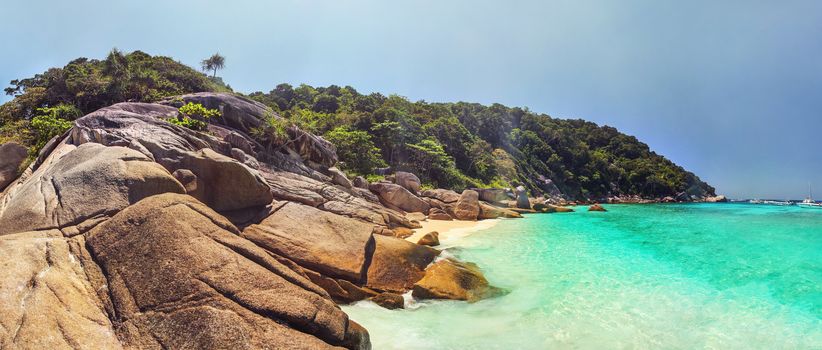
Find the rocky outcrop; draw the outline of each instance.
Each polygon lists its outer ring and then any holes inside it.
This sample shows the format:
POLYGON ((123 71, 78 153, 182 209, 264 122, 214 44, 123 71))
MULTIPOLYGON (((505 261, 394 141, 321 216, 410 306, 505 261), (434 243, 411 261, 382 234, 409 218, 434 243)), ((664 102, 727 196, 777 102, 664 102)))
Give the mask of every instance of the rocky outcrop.
POLYGON ((27 149, 18 143, 11 142, 0 145, 0 192, 2 192, 13 180, 17 178, 19 168, 25 160, 27 156, 27 149))
POLYGON ((369 183, 364 177, 360 176, 356 176, 352 181, 352 185, 355 187, 363 189, 368 189, 369 183))
POLYGON ((450 221, 454 219, 448 214, 448 213, 441 209, 437 208, 431 208, 428 217, 429 220, 439 220, 450 221))
POLYGON ((484 219, 507 218, 520 218, 523 216, 521 214, 509 209, 497 207, 484 202, 479 202, 479 212, 478 219, 484 219))
POLYGON ((411 289, 416 281, 420 280, 425 274, 426 267, 438 256, 440 252, 426 246, 421 246, 398 238, 382 236, 374 236, 376 245, 367 274, 366 286, 375 290, 402 293, 411 289))
POLYGON ((394 180, 396 184, 401 186, 409 191, 414 194, 416 194, 419 192, 421 185, 421 181, 417 176, 412 173, 399 171, 394 174, 394 180))
POLYGON ((472 190, 464 190, 456 204, 453 211, 455 220, 476 220, 480 213, 480 209, 477 192, 472 190))
POLYGON ((439 233, 435 231, 434 231, 427 233, 420 238, 417 243, 418 245, 431 246, 437 246, 440 244, 439 237, 439 233))
POLYGON ((93 280, 95 290, 100 291, 116 324, 119 337, 126 347, 141 348, 163 347, 168 348, 261 348, 276 344, 283 347, 312 349, 337 347, 368 348, 368 335, 364 329, 349 319, 331 300, 325 291, 269 255, 262 249, 238 236, 239 232, 229 221, 188 195, 164 194, 148 198, 120 212, 110 220, 96 227, 88 234, 86 245, 93 261, 99 264, 102 278, 93 280))
POLYGON ((379 305, 387 309, 393 310, 394 309, 400 309, 404 308, 404 300, 403 296, 395 293, 391 293, 385 292, 370 298, 370 300, 379 305))
POLYGON ((24 232, 0 237, 0 286, 0 349, 56 349, 60 348, 121 349, 121 345, 99 297, 84 271, 84 264, 78 259, 79 241, 65 239, 59 230, 24 232))
POLYGON ((527 191, 524 186, 518 186, 516 189, 516 207, 522 209, 531 209, 531 205, 527 195, 527 191))
POLYGON ((373 183, 369 185, 369 189, 373 192, 378 195, 382 203, 390 208, 396 208, 403 211, 429 213, 430 205, 401 186, 395 184, 379 182, 381 183, 373 183))
POLYGON ((488 282, 474 263, 464 263, 449 259, 443 259, 427 269, 424 278, 414 285, 412 294, 415 298, 426 299, 447 299, 464 300, 472 302, 497 295, 501 292, 498 288, 490 286, 488 282))
POLYGON ((328 169, 330 175, 332 183, 342 186, 344 188, 351 189, 353 186, 352 182, 348 179, 346 175, 336 167, 332 167, 328 169))
POLYGON ((728 202, 728 199, 723 195, 719 195, 717 196, 710 196, 705 198, 705 202, 712 203, 719 203, 728 202))
POLYGON ((479 200, 490 203, 500 205, 506 201, 512 199, 513 195, 509 189, 497 188, 487 188, 483 189, 472 189, 478 192, 479 196, 479 200))
POLYGON ((77 225, 87 220, 110 216, 122 209, 146 197, 167 192, 184 193, 185 189, 168 171, 139 152, 121 147, 108 147, 89 143, 73 149, 46 167, 42 167, 22 184, 9 189, 0 200, 0 235, 18 232, 62 228, 77 225))
POLYGON ((594 204, 590 206, 589 205, 588 211, 596 211, 603 212, 608 211, 599 204, 594 204))

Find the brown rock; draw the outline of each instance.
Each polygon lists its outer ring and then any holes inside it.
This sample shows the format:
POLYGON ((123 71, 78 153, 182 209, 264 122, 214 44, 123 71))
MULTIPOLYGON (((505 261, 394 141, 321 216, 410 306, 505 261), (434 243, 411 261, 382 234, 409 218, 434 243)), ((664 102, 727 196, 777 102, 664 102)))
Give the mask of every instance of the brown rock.
POLYGON ((375 225, 296 203, 289 202, 258 224, 249 226, 243 231, 242 236, 269 251, 292 260, 300 265, 329 277, 340 278, 359 283, 364 283, 365 265, 374 249, 374 242, 371 234, 375 225))
POLYGON ((404 239, 413 235, 414 231, 409 228, 403 227, 396 227, 391 231, 395 232, 393 236, 399 238, 404 239))
POLYGON ((345 188, 350 189, 354 186, 352 183, 342 171, 335 167, 332 167, 328 169, 331 177, 332 183, 339 185, 345 188))
POLYGON ((479 214, 478 219, 490 219, 503 217, 504 218, 520 218, 523 216, 521 214, 509 209, 496 207, 484 202, 479 202, 480 210, 479 214))
POLYGON ((369 189, 378 195, 383 203, 390 207, 395 207, 408 212, 419 212, 426 213, 430 210, 430 205, 399 185, 387 183, 373 183, 369 185, 369 189))
POLYGON ((566 207, 560 206, 550 206, 554 211, 555 212, 561 213, 564 212, 574 212, 574 209, 566 207))
POLYGON ((429 213, 428 215, 428 219, 431 220, 439 220, 450 221, 454 219, 447 213, 443 210, 438 208, 432 208, 429 213))
POLYGON ((374 236, 376 247, 368 270, 366 287, 377 290, 398 293, 403 293, 408 290, 425 275, 425 269, 440 252, 427 246, 422 246, 397 238, 382 236, 374 236))
POLYGON ((603 212, 608 211, 599 204, 592 204, 588 209, 588 211, 596 211, 603 212))
POLYGON ((421 237, 417 243, 418 245, 433 246, 437 246, 440 244, 439 237, 439 233, 435 231, 431 231, 433 232, 426 233, 423 237, 421 237))
POLYGON ((99 144, 89 143, 75 148, 50 164, 41 166, 35 173, 21 184, 9 189, 0 203, 0 235, 18 232, 59 228, 76 225, 88 219, 101 216, 111 215, 133 203, 155 194, 168 192, 183 193, 184 188, 168 171, 139 152, 121 147, 106 147, 99 144))
POLYGON ((480 209, 477 192, 472 190, 464 190, 454 209, 454 218, 458 220, 476 220, 480 213, 480 209))
POLYGON ((433 189, 429 190, 422 191, 420 195, 423 197, 427 197, 435 199, 443 203, 448 204, 456 203, 461 195, 451 190, 439 189, 433 189))
POLYGON ((356 176, 358 177, 355 177, 352 184, 355 187, 363 189, 368 189, 369 183, 365 178, 361 176, 356 176))
POLYGON ((370 347, 367 332, 348 318, 331 300, 324 290, 273 258, 262 249, 238 236, 239 231, 227 220, 188 195, 164 194, 145 199, 120 212, 110 220, 94 228, 88 235, 86 244, 94 261, 98 263, 106 278, 93 286, 111 299, 111 316, 118 325, 118 338, 129 348, 266 348, 276 343, 278 347, 312 349, 339 346, 361 349, 370 347))
POLYGON ((179 181, 184 187, 187 193, 196 191, 198 186, 197 181, 197 177, 194 173, 187 169, 178 169, 172 173, 173 177, 179 181))
POLYGON ((509 195, 510 189, 496 188, 487 188, 483 189, 473 189, 478 192, 480 201, 483 201, 496 204, 501 203, 510 199, 509 195))
POLYGON ((417 176, 412 173, 399 171, 394 174, 394 180, 396 184, 401 186, 406 189, 415 194, 419 192, 421 185, 421 181, 417 176))
POLYGON ((71 248, 81 248, 74 240, 66 240, 59 230, 20 233, 0 237, 0 288, 0 347, 7 349, 61 349, 65 348, 114 349, 122 348, 98 295, 86 276, 86 271, 78 258, 79 252, 71 248))
POLYGON ((23 146, 14 142, 11 142, 0 145, 0 192, 2 192, 5 187, 17 178, 19 169, 21 165, 25 160, 27 156, 27 149, 23 146))
POLYGON ((404 308, 404 300, 403 296, 395 293, 384 292, 386 293, 381 293, 375 296, 370 298, 370 300, 379 305, 387 309, 400 309, 404 308))
POLYGON ((415 298, 428 299, 443 299, 464 300, 472 302, 496 295, 501 291, 497 288, 492 287, 475 264, 459 262, 451 259, 445 259, 436 263, 427 269, 424 277, 413 286, 412 294, 415 298))

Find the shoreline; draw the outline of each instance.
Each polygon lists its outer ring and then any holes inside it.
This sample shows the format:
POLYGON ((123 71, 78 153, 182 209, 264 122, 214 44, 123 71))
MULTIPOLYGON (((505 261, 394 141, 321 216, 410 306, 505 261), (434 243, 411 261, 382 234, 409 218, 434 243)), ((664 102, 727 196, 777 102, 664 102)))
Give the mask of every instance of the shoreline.
POLYGON ((488 219, 473 221, 466 221, 454 220, 450 221, 444 220, 431 220, 427 219, 419 222, 423 227, 414 230, 414 234, 404 239, 410 242, 415 243, 426 234, 434 231, 438 232, 441 245, 457 239, 466 237, 476 232, 494 227, 499 223, 501 219, 488 219))

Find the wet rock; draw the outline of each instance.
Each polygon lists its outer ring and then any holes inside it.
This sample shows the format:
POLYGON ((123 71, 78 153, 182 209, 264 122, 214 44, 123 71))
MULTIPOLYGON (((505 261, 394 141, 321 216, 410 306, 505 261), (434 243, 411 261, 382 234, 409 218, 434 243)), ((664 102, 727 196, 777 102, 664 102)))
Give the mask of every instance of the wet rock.
POLYGON ((437 246, 440 244, 439 237, 439 233, 435 231, 431 231, 433 232, 426 233, 423 237, 421 237, 417 243, 418 245, 433 246, 437 246))
POLYGON ((375 296, 370 298, 370 300, 379 305, 387 309, 393 310, 394 309, 400 309, 404 308, 404 300, 403 296, 399 294, 386 292, 387 293, 381 293, 375 296))
POLYGON ((459 262, 451 259, 445 259, 436 263, 427 269, 424 277, 413 286, 412 294, 415 298, 426 299, 443 299, 464 300, 472 302, 497 295, 501 292, 498 288, 492 287, 475 264, 459 262))
POLYGON ((596 211, 603 212, 608 211, 599 204, 594 204, 590 206, 589 205, 588 211, 596 211))

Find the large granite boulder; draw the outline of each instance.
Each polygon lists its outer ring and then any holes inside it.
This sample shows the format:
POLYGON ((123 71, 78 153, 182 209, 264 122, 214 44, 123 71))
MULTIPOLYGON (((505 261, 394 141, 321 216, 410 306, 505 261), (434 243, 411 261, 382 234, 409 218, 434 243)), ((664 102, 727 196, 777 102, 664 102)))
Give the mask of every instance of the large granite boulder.
POLYGON ((304 267, 333 278, 340 278, 361 284, 365 282, 366 264, 374 251, 375 243, 372 236, 373 224, 323 211, 309 206, 291 202, 287 202, 257 225, 252 225, 243 230, 242 236, 267 250, 289 259, 304 267))
POLYGON ((0 349, 61 349, 65 348, 116 349, 122 348, 97 292, 88 279, 84 265, 77 257, 81 255, 77 241, 65 239, 59 230, 37 231, 0 236, 0 288, 0 349))
POLYGON ((425 190, 421 192, 420 196, 431 198, 439 201, 445 204, 453 204, 457 202, 460 198, 460 194, 455 192, 455 191, 443 189, 433 189, 429 190, 425 190))
POLYGON ((401 186, 411 192, 415 194, 419 192, 421 186, 421 182, 419 178, 415 174, 407 172, 399 171, 394 174, 394 180, 396 184, 401 186))
POLYGON ((511 199, 510 193, 510 189, 496 188, 486 188, 484 189, 472 189, 478 192, 479 196, 479 200, 490 203, 499 204, 511 199))
POLYGON ((372 289, 402 294, 412 288, 415 282, 419 281, 425 274, 426 267, 438 256, 440 252, 432 248, 415 244, 402 239, 379 235, 375 235, 375 248, 367 274, 366 286, 372 289))
POLYGON ((437 220, 450 221, 454 219, 445 211, 441 209, 437 208, 431 208, 428 217, 429 220, 437 220))
POLYGON ((464 190, 456 204, 456 205, 453 211, 455 220, 477 220, 480 213, 480 207, 478 199, 478 192, 471 190, 464 190))
POLYGON ((103 216, 110 216, 122 209, 146 197, 167 192, 184 193, 185 189, 168 171, 139 152, 121 147, 106 147, 99 144, 87 143, 72 150, 50 164, 42 166, 20 185, 9 189, 0 201, 0 235, 18 232, 59 228, 77 225, 87 220, 103 216))
POLYGON ((510 218, 520 218, 523 216, 521 214, 509 209, 497 207, 484 202, 479 202, 479 206, 480 210, 479 212, 478 219, 510 218))
POLYGON ((328 171, 330 175, 332 183, 339 185, 345 188, 350 189, 354 186, 352 183, 342 171, 335 167, 330 167, 328 171))
POLYGON ((27 149, 23 146, 14 142, 10 142, 0 145, 0 192, 2 192, 4 188, 17 178, 19 169, 21 165, 27 157, 27 149))
POLYGON ((265 348, 272 347, 310 349, 321 349, 339 346, 356 349, 369 348, 368 334, 362 327, 350 320, 333 302, 324 290, 273 257, 261 248, 238 236, 239 232, 230 222, 192 197, 178 194, 163 194, 145 199, 120 212, 108 221, 94 228, 87 236, 86 246, 93 261, 99 264, 102 278, 92 281, 110 310, 110 316, 117 325, 118 338, 127 348, 265 348))
POLYGON ((390 208, 395 208, 409 212, 419 212, 426 213, 430 210, 430 205, 401 186, 389 183, 373 183, 369 185, 369 189, 380 197, 381 202, 390 208))
POLYGON ((176 109, 168 106, 153 104, 120 103, 91 113, 75 121, 76 126, 71 130, 69 142, 76 145, 93 142, 111 146, 123 146, 139 151, 172 172, 182 169, 190 170, 197 178, 197 188, 191 195, 219 211, 230 211, 265 205, 271 202, 272 196, 266 182, 257 171, 229 157, 232 149, 229 144, 211 136, 171 124, 157 117, 166 113, 176 113, 176 109), (139 111, 141 115, 131 111, 139 111))
POLYGON ((531 209, 531 205, 527 194, 527 190, 522 186, 518 186, 516 189, 516 207, 522 209, 531 209))
POLYGON ((501 292, 498 288, 491 286, 476 265, 472 263, 465 263, 450 259, 443 259, 434 264, 426 270, 424 277, 413 286, 412 294, 415 298, 426 299, 442 299, 465 300, 471 302, 497 295, 501 292))

